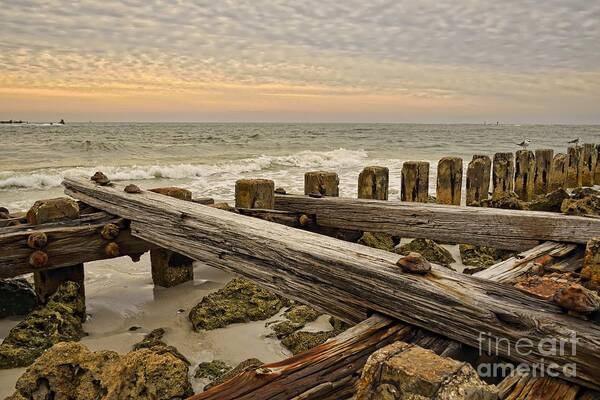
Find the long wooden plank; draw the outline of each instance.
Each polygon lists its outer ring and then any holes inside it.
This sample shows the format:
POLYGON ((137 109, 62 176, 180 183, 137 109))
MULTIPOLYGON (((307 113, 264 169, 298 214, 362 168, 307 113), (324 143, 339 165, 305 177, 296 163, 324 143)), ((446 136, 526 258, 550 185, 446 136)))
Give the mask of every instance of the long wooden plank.
POLYGON ((82 179, 66 179, 63 183, 68 194, 98 208, 131 220, 132 233, 140 238, 204 262, 212 266, 242 275, 289 297, 306 301, 321 310, 346 320, 358 322, 366 318, 365 311, 371 310, 446 336, 474 347, 478 347, 482 335, 500 339, 497 343, 498 354, 517 361, 541 364, 554 362, 561 366, 573 362, 577 367, 577 377, 566 377, 591 387, 598 387, 600 380, 600 326, 565 315, 559 307, 531 297, 512 287, 463 275, 436 265, 430 274, 424 276, 402 273, 396 265, 398 258, 395 254, 252 218, 147 192, 136 194, 124 193, 123 186, 103 187, 82 179), (548 355, 536 348, 527 356, 516 351, 517 340, 527 338, 538 344, 542 339, 569 340, 575 334, 578 340, 573 344, 576 354, 548 355))
POLYGON ((26 224, 8 227, 0 228, 0 278, 8 278, 36 271, 61 267, 103 259, 112 258, 104 252, 108 241, 100 237, 100 231, 105 224, 112 223, 121 227, 120 234, 113 240, 119 245, 120 255, 133 255, 142 253, 149 250, 153 246, 147 242, 132 236, 126 222, 121 218, 101 212, 88 214, 79 219, 39 225, 32 225, 26 224), (26 243, 28 236, 34 233, 44 233, 48 238, 48 244, 43 250, 48 256, 48 264, 42 268, 34 268, 29 263, 29 256, 34 250, 28 247, 26 243))
MULTIPOLYGON (((353 397, 354 387, 369 354, 381 347, 376 340, 381 340, 379 331, 373 327, 382 325, 381 316, 375 315, 357 325, 350 331, 334 338, 326 343, 300 355, 277 362, 276 372, 268 365, 258 373, 250 371, 237 376, 220 385, 212 387, 207 391, 194 396, 189 400, 248 400, 253 399, 286 400, 295 395, 303 399, 343 399, 353 397), (293 384, 287 385, 291 378, 293 384), (350 344, 349 337, 353 340, 350 344)), ((535 248, 511 258, 512 262, 508 268, 505 261, 489 267, 491 280, 502 280, 507 283, 514 283, 515 278, 531 269, 535 258, 549 254, 559 257, 566 257, 574 245, 568 245, 552 242, 545 242, 535 248), (509 273, 517 268, 519 273, 509 273)), ((563 400, 565 393, 578 393, 579 387, 571 383, 557 379, 545 379, 528 377, 527 381, 515 380, 513 375, 503 381, 502 385, 506 399, 518 400, 522 394, 540 395, 540 391, 547 389, 544 400, 563 400)), ((450 340, 440 340, 439 336, 411 327, 396 320, 390 322, 387 329, 399 329, 404 334, 396 339, 421 345, 445 356, 455 356, 460 348, 460 344, 450 340)), ((480 271, 473 276, 481 276, 486 271, 480 271)))
POLYGON ((449 242, 492 246, 505 249, 524 250, 534 247, 541 241, 552 241, 583 244, 593 237, 600 236, 600 219, 577 216, 568 216, 556 213, 453 206, 434 204, 325 197, 321 198, 293 195, 276 195, 275 208, 279 210, 300 212, 316 215, 317 225, 330 227, 381 232, 412 238, 426 238, 449 242))

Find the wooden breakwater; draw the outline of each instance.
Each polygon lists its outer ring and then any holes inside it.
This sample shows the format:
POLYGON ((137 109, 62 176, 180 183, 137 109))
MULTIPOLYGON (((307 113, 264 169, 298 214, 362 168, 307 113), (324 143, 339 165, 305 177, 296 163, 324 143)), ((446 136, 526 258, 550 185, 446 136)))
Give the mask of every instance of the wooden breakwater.
MULTIPOLYGON (((404 201, 388 201, 389 171, 384 167, 366 167, 358 177, 358 200, 340 198, 336 172, 312 171, 305 175, 305 195, 287 195, 269 180, 240 180, 236 185, 236 208, 216 204, 206 208, 191 201, 191 194, 176 188, 162 188, 155 193, 77 180, 66 180, 67 193, 81 201, 42 201, 25 216, 8 215, 0 232, 0 273, 4 277, 35 271, 37 293, 48 293, 62 280, 83 280, 83 262, 126 255, 138 258, 143 251, 151 251, 153 281, 163 287, 189 280, 192 260, 200 260, 208 264, 244 276, 290 298, 306 302, 329 314, 359 324, 345 336, 303 355, 301 364, 296 358, 241 376, 196 398, 291 398, 291 391, 302 398, 340 398, 340 393, 351 392, 369 353, 392 341, 402 340, 433 348, 438 354, 451 355, 460 342, 474 347, 475 333, 483 329, 507 336, 511 347, 524 337, 559 337, 565 328, 578 333, 584 340, 576 358, 558 357, 555 362, 572 361, 583 367, 575 382, 596 388, 596 373, 598 332, 594 324, 564 316, 560 308, 545 301, 536 300, 510 287, 515 277, 534 268, 537 258, 548 256, 560 259, 564 253, 600 234, 600 223, 597 219, 549 213, 456 206, 462 190, 462 159, 440 159, 436 195, 442 205, 429 203, 427 163, 405 163, 401 195, 404 201), (364 230, 464 243, 485 244, 528 251, 473 278, 435 267, 432 276, 420 277, 401 273, 394 264, 399 256, 322 236, 345 237, 364 230), (533 327, 546 324, 541 332, 531 332, 513 319, 530 321, 533 327), (356 355, 351 368, 340 360, 340 352, 356 355), (286 377, 295 383, 294 389, 281 389, 286 377), (394 294, 394 286, 407 289, 400 297, 394 294), (481 304, 484 308, 470 309, 472 303, 481 304), (374 310, 381 316, 366 318, 374 310), (264 221, 248 220, 245 216, 257 217, 264 221), (318 371, 331 371, 326 377, 318 371)), ((467 196, 477 203, 492 194, 502 195, 522 186, 522 196, 535 196, 551 190, 555 161, 565 157, 549 157, 546 150, 542 155, 510 157, 506 154, 473 157, 467 171, 467 196)), ((518 361, 533 363, 538 355, 518 361)), ((196 200, 206 206, 211 200, 196 200)))

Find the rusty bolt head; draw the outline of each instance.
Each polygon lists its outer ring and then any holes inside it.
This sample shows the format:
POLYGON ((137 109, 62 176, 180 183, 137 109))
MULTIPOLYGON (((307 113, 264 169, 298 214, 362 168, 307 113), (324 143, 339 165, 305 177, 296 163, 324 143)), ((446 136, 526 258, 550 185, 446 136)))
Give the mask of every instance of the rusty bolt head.
POLYGON ((578 284, 573 284, 566 288, 561 288, 554 294, 553 301, 564 309, 578 313, 589 313, 597 311, 600 309, 600 299, 596 293, 578 284))
POLYGON ((109 223, 104 226, 101 231, 101 235, 104 239, 109 240, 113 240, 119 235, 120 229, 116 224, 109 223))
POLYGON ((299 224, 304 227, 309 225, 311 221, 310 216, 309 218, 306 214, 302 214, 299 218, 299 224))
POLYGON ((27 243, 28 247, 32 248, 33 249, 43 249, 46 245, 48 241, 47 235, 42 232, 38 232, 40 233, 34 233, 28 236, 27 243))
POLYGON ((105 186, 103 185, 107 185, 111 182, 110 181, 106 175, 100 171, 97 171, 90 179, 100 185, 105 186))
POLYGON ((37 250, 30 254, 29 261, 30 266, 31 266, 35 268, 41 268, 47 265, 48 261, 48 255, 44 252, 40 250, 37 250))
POLYGON ((105 250, 105 254, 110 257, 116 257, 120 256, 120 251, 119 246, 116 242, 111 242, 106 245, 105 250))

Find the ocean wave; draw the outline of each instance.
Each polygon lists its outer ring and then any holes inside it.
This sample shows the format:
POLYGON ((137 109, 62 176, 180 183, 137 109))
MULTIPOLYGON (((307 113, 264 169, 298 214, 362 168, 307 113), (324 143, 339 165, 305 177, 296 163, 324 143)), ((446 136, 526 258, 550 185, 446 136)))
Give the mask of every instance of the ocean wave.
POLYGON ((303 151, 295 154, 279 156, 261 155, 254 158, 249 158, 212 164, 188 164, 150 165, 117 166, 78 167, 62 169, 46 169, 33 171, 28 173, 7 171, 0 174, 0 190, 29 189, 43 189, 59 187, 64 177, 88 177, 98 170, 102 170, 112 181, 130 181, 160 179, 195 179, 200 178, 207 179, 214 176, 225 174, 230 176, 259 171, 296 168, 335 169, 352 168, 364 164, 364 160, 368 157, 367 152, 362 150, 349 150, 340 148, 335 150, 321 152, 317 151, 303 151))

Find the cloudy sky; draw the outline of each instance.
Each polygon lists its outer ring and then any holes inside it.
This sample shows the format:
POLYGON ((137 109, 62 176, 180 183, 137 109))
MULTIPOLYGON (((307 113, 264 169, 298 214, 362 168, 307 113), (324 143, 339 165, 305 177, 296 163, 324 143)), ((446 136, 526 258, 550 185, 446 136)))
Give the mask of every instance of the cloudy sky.
POLYGON ((279 0, 200 1, 130 0, 118 1, 0 0, 0 119, 126 121, 355 121, 378 122, 509 122, 600 123, 600 0, 487 1, 479 0, 334 0, 283 1, 279 0))

